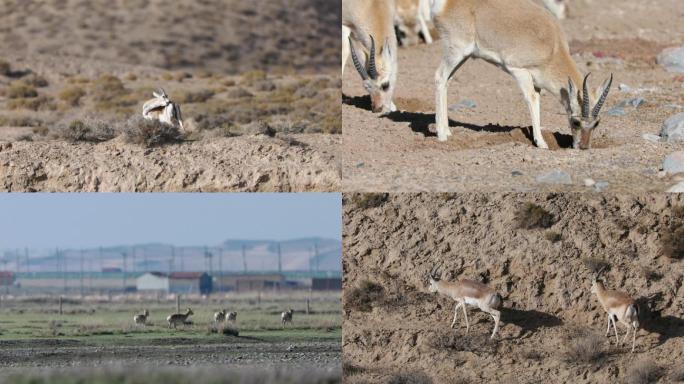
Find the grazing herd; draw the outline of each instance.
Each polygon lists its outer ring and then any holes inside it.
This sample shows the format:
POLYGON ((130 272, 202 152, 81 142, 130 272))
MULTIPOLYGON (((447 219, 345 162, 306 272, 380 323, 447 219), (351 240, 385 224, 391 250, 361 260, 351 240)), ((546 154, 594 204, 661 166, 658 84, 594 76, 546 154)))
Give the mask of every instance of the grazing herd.
MULTIPOLYGON (((498 331, 501 313, 502 298, 495 290, 482 283, 471 280, 464 279, 454 282, 442 281, 436 272, 439 266, 435 266, 428 275, 429 291, 433 293, 440 293, 453 299, 457 303, 451 327, 455 325, 459 309, 462 308, 465 320, 467 334, 469 330, 469 324, 466 306, 469 305, 477 307, 484 312, 490 314, 493 318, 495 323, 491 338, 493 339, 498 331)), ((598 279, 605 268, 595 272, 592 282, 591 293, 596 294, 598 301, 608 316, 608 328, 606 334, 608 336, 612 324, 616 338, 616 345, 621 346, 626 340, 631 330, 633 339, 631 351, 633 353, 635 349, 635 340, 639 325, 639 309, 634 299, 622 292, 606 289, 603 282, 598 279), (621 343, 617 330, 616 321, 624 325, 628 328, 624 338, 621 343)))
MULTIPOLYGON (((188 318, 195 313, 188 307, 185 313, 176 313, 169 315, 166 319, 169 328, 175 328, 179 325, 183 325, 190 324, 188 318)), ((214 324, 227 323, 236 324, 237 320, 237 312, 235 311, 230 312, 226 309, 222 309, 214 313, 214 324)), ((283 329, 287 323, 292 324, 294 310, 291 308, 281 313, 280 319, 283 329)), ((149 317, 149 312, 146 308, 143 313, 134 315, 133 320, 136 325, 147 325, 147 321, 149 317)))

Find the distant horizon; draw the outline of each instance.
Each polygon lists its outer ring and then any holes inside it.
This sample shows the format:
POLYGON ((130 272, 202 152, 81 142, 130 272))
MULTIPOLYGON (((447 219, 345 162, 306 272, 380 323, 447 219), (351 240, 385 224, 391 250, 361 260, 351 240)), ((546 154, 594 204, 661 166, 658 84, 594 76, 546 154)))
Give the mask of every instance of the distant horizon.
POLYGON ((5 220, 0 220, 0 233, 4 233, 0 249, 9 251, 19 249, 88 249, 101 247, 108 248, 132 245, 157 244, 181 247, 216 246, 228 240, 253 241, 287 241, 310 238, 323 238, 341 241, 341 195, 337 193, 237 193, 215 194, 164 193, 144 194, 124 193, 102 194, 11 194, 0 196, 0 212, 5 220))

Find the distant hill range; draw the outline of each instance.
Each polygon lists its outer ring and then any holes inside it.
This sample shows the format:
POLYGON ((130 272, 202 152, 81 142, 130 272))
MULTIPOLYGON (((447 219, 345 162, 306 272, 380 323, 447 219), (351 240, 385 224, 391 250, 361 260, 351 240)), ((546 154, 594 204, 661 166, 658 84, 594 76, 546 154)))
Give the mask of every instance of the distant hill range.
POLYGON ((304 271, 308 270, 331 271, 341 271, 342 246, 340 240, 314 237, 287 240, 283 241, 229 239, 218 245, 198 246, 173 246, 168 244, 154 243, 83 249, 25 250, 5 251, 0 269, 23 272, 64 271, 75 272, 81 270, 81 259, 84 271, 95 271, 124 269, 129 272, 140 271, 244 271, 275 271, 279 269, 279 251, 283 271, 304 271))

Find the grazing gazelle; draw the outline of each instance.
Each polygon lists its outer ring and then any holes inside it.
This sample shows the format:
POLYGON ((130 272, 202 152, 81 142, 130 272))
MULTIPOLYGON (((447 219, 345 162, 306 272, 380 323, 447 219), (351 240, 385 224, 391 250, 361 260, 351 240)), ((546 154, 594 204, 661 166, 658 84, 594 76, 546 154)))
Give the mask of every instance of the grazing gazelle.
POLYGON ((186 322, 188 317, 194 314, 192 310, 188 308, 185 314, 181 313, 178 313, 172 314, 167 317, 167 321, 169 325, 169 329, 170 327, 176 328, 177 324, 179 324, 184 325, 186 322))
POLYGON ((616 341, 616 345, 621 345, 616 324, 616 320, 628 327, 627 333, 626 333, 622 343, 626 341, 631 329, 633 336, 633 343, 631 351, 634 353, 636 333, 639 327, 639 310, 634 299, 625 293, 606 289, 602 281, 598 280, 600 275, 606 268, 602 268, 594 276, 591 289, 591 292, 597 296, 599 302, 608 315, 608 325, 606 335, 607 337, 610 331, 611 323, 615 331, 616 341))
POLYGON ((180 107, 177 103, 172 102, 164 90, 160 88, 158 91, 153 92, 154 99, 147 100, 144 105, 142 114, 145 119, 152 120, 158 120, 164 123, 171 125, 178 123, 179 127, 183 130, 183 124, 180 107))
POLYGON ((215 311, 214 317, 214 321, 215 323, 219 323, 224 321, 226 317, 226 311, 227 310, 223 309, 216 312, 215 311))
POLYGON ((235 311, 231 312, 228 312, 225 317, 226 319, 226 321, 231 322, 234 324, 236 323, 237 317, 237 312, 235 311))
POLYGON ((463 311, 466 325, 466 335, 469 331, 469 324, 466 305, 472 305, 489 314, 493 317, 495 324, 491 337, 493 339, 499 329, 500 313, 499 309, 502 303, 502 298, 495 290, 479 282, 465 279, 454 282, 441 281, 439 276, 435 274, 437 267, 436 265, 429 274, 429 291, 433 293, 437 292, 450 297, 456 301, 454 317, 451 326, 453 328, 456 322, 459 308, 463 307, 463 311))
POLYGON ((534 141, 539 148, 548 148, 541 131, 540 108, 540 92, 543 88, 559 99, 566 110, 573 138, 573 148, 588 149, 591 145, 591 134, 600 123, 599 114, 608 94, 612 80, 612 76, 593 92, 588 89, 587 81, 588 75, 583 78, 570 54, 566 38, 557 20, 542 7, 528 0, 435 0, 432 9, 436 28, 442 40, 444 52, 441 64, 435 75, 436 89, 436 129, 439 141, 444 141, 451 135, 448 119, 447 87, 449 81, 468 58, 480 58, 499 67, 514 77, 521 89, 532 119, 534 141))
POLYGON ((285 324, 288 323, 292 323, 293 311, 291 308, 281 313, 281 320, 282 326, 284 329, 285 324))
POLYGON ((430 0, 396 0, 396 19, 395 23, 398 29, 405 33, 408 29, 412 27, 411 33, 413 33, 417 36, 420 32, 422 34, 426 44, 432 44, 433 40, 428 26, 428 22, 431 21, 430 8, 430 0))
POLYGON ((135 324, 140 325, 146 325, 147 318, 149 317, 149 313, 147 309, 145 309, 142 314, 137 314, 134 316, 134 320, 135 324))
POLYGON ((397 110, 392 100, 397 76, 397 40, 394 26, 396 9, 394 0, 342 0, 342 76, 344 73, 345 65, 350 53, 355 67, 362 79, 364 87, 371 96, 372 112, 385 114, 397 110), (360 57, 358 51, 363 53, 360 57))

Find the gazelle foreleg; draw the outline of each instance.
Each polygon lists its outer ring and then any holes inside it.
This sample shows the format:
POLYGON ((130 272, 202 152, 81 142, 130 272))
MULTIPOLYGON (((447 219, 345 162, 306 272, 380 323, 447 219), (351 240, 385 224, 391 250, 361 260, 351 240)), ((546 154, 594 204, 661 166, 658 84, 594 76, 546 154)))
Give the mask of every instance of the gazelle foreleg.
POLYGON ((493 332, 490 338, 493 339, 497 332, 498 332, 500 319, 500 311, 492 309, 489 312, 492 316, 495 322, 495 324, 493 332))
POLYGON ((341 73, 343 77, 346 63, 350 54, 350 46, 349 37, 351 33, 350 27, 342 26, 342 68, 341 73))
POLYGON ((463 52, 453 53, 445 51, 445 55, 435 75, 436 93, 436 130, 439 141, 446 141, 448 137, 452 134, 449 127, 448 108, 448 100, 447 95, 448 83, 460 66, 465 62, 467 58, 463 52))
POLYGON ((527 70, 523 69, 515 69, 511 68, 509 71, 517 81, 527 103, 532 120, 533 134, 534 141, 538 148, 547 149, 549 148, 542 135, 540 116, 540 94, 535 87, 531 73, 527 70))
POLYGON ((462 307, 463 309, 465 319, 466 327, 466 334, 470 333, 469 332, 469 322, 467 313, 467 309, 465 303, 464 303, 462 307))
POLYGON ((619 345, 619 341, 620 341, 618 334, 617 325, 616 327, 616 322, 612 315, 610 315, 610 318, 613 324, 614 332, 615 330, 616 340, 616 345, 620 346, 619 345))
POLYGON ((428 27, 426 21, 424 17, 423 6, 425 5, 421 4, 426 0, 420 0, 420 8, 418 12, 418 17, 417 17, 420 30, 421 34, 422 33, 425 40, 426 44, 432 44, 433 41, 428 27))
POLYGON ((454 327, 456 321, 459 308, 464 303, 459 301, 456 305, 455 308, 454 318, 451 325, 451 328, 455 328, 454 327))
POLYGON ((611 317, 612 316, 608 315, 608 325, 607 330, 605 336, 608 337, 609 337, 609 335, 611 324, 611 317))

